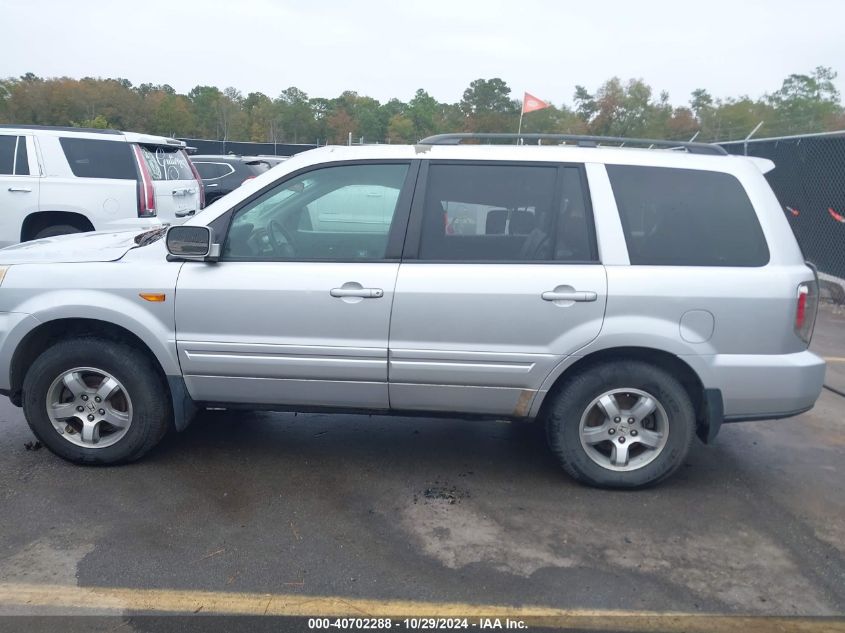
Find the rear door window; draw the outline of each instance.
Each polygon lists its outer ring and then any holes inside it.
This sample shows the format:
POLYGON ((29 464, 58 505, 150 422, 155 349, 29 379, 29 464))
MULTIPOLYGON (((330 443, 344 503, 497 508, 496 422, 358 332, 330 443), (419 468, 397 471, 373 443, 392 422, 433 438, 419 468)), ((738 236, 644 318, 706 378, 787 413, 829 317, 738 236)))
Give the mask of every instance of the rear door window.
POLYGON ((607 170, 616 200, 628 248, 630 263, 636 265, 694 266, 764 266, 769 260, 769 251, 754 208, 739 180, 730 174, 706 171, 644 166, 607 165, 607 170))
POLYGON ((67 137, 60 138, 60 142, 73 174, 78 177, 135 180, 138 176, 129 143, 121 141, 110 141, 67 137))
POLYGON ((588 214, 579 168, 538 165, 513 165, 431 164, 429 171, 424 206, 419 259, 438 261, 541 261, 580 262, 595 260, 592 245, 591 218, 588 214))
POLYGON ((156 146, 140 145, 141 152, 149 170, 150 175, 154 181, 170 181, 193 180, 194 178, 189 161, 184 151, 178 148, 163 146, 156 146))
POLYGON ((0 175, 10 175, 14 174, 15 155, 18 136, 9 135, 0 135, 0 175))

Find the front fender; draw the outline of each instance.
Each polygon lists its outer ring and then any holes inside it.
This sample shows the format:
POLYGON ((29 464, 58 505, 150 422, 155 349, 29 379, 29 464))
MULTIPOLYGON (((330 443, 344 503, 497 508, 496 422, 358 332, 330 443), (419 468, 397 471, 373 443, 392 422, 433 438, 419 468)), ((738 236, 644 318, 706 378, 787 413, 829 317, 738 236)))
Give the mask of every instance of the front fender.
POLYGON ((7 394, 11 388, 11 365, 14 354, 22 340, 41 323, 31 315, 17 312, 1 312, 0 317, 0 392, 7 394))
POLYGON ((175 343, 173 293, 168 293, 161 289, 149 288, 145 292, 165 292, 165 302, 154 303, 143 300, 137 292, 125 291, 82 290, 81 289, 44 291, 19 304, 17 310, 29 314, 38 325, 65 319, 86 319, 100 321, 121 327, 135 335, 147 345, 167 375, 180 375, 180 371, 175 343))

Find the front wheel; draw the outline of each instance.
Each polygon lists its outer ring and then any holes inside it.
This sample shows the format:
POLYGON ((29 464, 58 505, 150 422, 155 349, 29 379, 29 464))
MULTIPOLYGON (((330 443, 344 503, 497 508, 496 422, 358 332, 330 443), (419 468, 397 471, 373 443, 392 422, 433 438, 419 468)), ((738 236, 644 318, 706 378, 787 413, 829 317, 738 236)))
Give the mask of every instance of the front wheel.
POLYGON ((159 442, 169 427, 172 416, 168 387, 150 358, 132 346, 93 337, 85 337, 60 342, 43 352, 29 368, 23 383, 23 407, 26 418, 33 432, 43 444, 56 454, 72 462, 83 464, 112 464, 131 461, 139 458, 159 442))
POLYGON ((577 375, 564 385, 552 405, 547 423, 549 445, 566 471, 577 480, 595 486, 609 488, 637 488, 653 484, 671 475, 683 462, 689 451, 695 432, 695 412, 689 396, 681 383, 669 373, 655 366, 639 361, 616 361, 597 365, 577 375))

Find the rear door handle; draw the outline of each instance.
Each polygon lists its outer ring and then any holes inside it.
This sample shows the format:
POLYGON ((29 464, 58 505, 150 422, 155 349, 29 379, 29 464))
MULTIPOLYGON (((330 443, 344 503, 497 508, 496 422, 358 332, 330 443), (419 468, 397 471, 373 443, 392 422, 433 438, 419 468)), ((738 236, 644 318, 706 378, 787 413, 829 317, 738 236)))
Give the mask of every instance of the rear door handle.
POLYGON ((27 187, 9 187, 8 190, 10 192, 32 192, 32 189, 27 187))
POLYGON ((382 298, 385 292, 379 288, 334 288, 330 290, 330 296, 338 298, 350 297, 371 298, 382 298))
POLYGON ((592 302, 597 300, 597 293, 590 291, 569 291, 565 292, 547 291, 541 294, 541 298, 546 301, 565 301, 588 302, 592 302))

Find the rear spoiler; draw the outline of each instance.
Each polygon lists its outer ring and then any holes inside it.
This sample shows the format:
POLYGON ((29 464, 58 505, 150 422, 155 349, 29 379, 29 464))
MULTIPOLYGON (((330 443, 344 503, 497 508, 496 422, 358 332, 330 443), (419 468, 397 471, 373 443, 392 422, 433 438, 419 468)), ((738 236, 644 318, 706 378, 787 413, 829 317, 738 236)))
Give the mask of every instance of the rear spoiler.
POLYGON ((763 158, 759 157, 747 156, 746 158, 756 165, 762 174, 765 174, 773 170, 776 166, 774 162, 768 159, 763 158))

